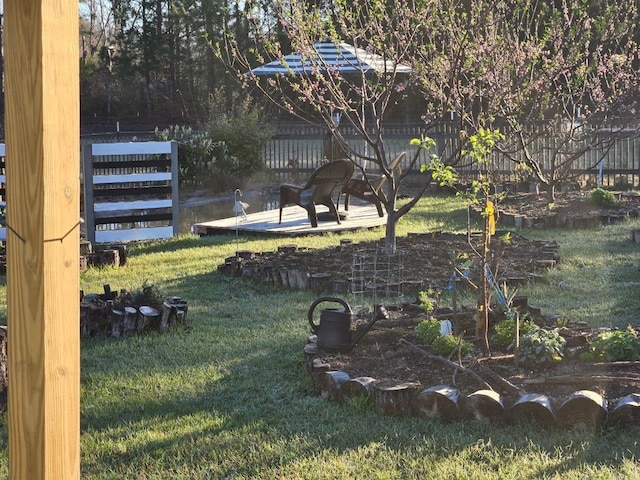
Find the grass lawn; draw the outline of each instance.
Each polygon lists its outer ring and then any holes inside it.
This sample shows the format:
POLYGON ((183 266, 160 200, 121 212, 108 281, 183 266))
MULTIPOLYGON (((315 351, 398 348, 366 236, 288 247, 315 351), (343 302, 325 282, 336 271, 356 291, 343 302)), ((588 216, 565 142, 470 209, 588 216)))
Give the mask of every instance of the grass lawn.
MULTIPOLYGON (((86 292, 101 292, 105 283, 116 289, 136 290, 146 281, 159 287, 166 296, 179 295, 189 302, 188 326, 163 334, 148 334, 120 339, 104 338, 83 339, 81 355, 81 477, 88 479, 496 479, 537 478, 582 479, 640 478, 640 432, 608 429, 596 435, 570 431, 546 431, 531 427, 496 427, 475 422, 444 423, 422 418, 397 418, 379 413, 363 403, 335 404, 316 396, 304 371, 302 349, 310 330, 305 315, 315 295, 310 292, 285 291, 219 275, 216 267, 236 251, 236 238, 232 235, 203 238, 189 236, 131 247, 127 266, 87 270, 81 276, 81 288, 86 292)), ((526 237, 555 239, 561 244, 561 265, 547 280, 522 290, 541 308, 598 325, 637 324, 640 301, 640 247, 628 241, 630 228, 640 228, 640 220, 586 231, 524 231, 526 237)), ((432 229, 463 231, 466 224, 465 204, 455 198, 425 198, 399 226, 399 235, 432 229)), ((254 237, 240 239, 242 250, 270 251, 292 240, 254 237)), ((295 239, 298 246, 319 247, 339 244, 341 234, 295 239)), ((0 430, 0 478, 7 473, 7 417, 4 413, 0 430)), ((384 236, 384 229, 343 235, 357 242, 384 236)), ((0 315, 6 316, 4 278, 0 290, 0 315)))

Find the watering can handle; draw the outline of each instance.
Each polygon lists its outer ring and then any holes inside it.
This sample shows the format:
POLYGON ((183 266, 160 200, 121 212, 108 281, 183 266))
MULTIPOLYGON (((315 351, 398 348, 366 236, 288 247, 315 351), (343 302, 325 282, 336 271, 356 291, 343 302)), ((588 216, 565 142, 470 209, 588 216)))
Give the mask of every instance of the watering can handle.
POLYGON ((317 305, 323 302, 334 302, 339 303, 344 307, 347 312, 351 312, 351 309, 347 302, 339 298, 331 297, 320 297, 313 302, 310 307, 308 311, 308 320, 312 330, 315 335, 319 326, 314 323, 313 318, 313 314, 315 309, 317 305))

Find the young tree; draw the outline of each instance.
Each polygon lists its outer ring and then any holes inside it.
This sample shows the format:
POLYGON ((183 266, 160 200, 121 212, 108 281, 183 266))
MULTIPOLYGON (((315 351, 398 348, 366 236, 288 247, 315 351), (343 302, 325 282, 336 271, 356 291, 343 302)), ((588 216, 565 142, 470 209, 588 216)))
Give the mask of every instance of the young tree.
POLYGON ((465 150, 461 153, 468 156, 478 165, 480 172, 478 178, 474 183, 472 191, 472 201, 480 203, 483 221, 482 236, 482 249, 475 252, 481 263, 480 270, 481 282, 479 307, 476 322, 476 336, 482 335, 484 340, 484 348, 489 353, 489 311, 493 285, 491 280, 497 271, 497 265, 491 261, 492 253, 491 239, 495 232, 495 208, 491 188, 493 181, 490 160, 490 156, 495 148, 497 142, 504 140, 504 136, 497 130, 493 131, 481 128, 478 132, 469 138, 469 150, 465 150))
POLYGON ((391 4, 378 0, 369 0, 357 3, 341 0, 326 3, 272 0, 260 3, 246 2, 247 24, 254 43, 249 49, 243 48, 234 32, 230 30, 223 44, 212 45, 216 53, 244 84, 259 89, 266 98, 282 109, 307 122, 314 122, 327 128, 334 142, 347 153, 368 182, 371 178, 370 164, 375 165, 374 174, 387 177, 380 198, 387 213, 385 243, 388 252, 395 251, 396 224, 415 205, 430 183, 432 170, 428 169, 421 188, 412 199, 401 206, 397 204, 398 190, 403 179, 419 162, 421 149, 417 149, 399 176, 388 167, 392 159, 386 149, 383 136, 384 123, 394 102, 400 99, 410 80, 410 73, 403 72, 403 67, 412 65, 414 46, 425 40, 420 35, 429 31, 429 19, 440 11, 439 2, 403 0, 391 4), (358 71, 346 73, 328 66, 314 48, 317 41, 344 42, 384 59, 376 71, 358 71), (289 46, 308 64, 303 74, 281 74, 266 78, 251 73, 250 69, 278 58, 286 68, 285 55, 289 46), (340 118, 340 123, 351 128, 366 146, 364 153, 348 141, 337 124, 335 118, 340 118), (260 5, 267 5, 274 17, 265 15, 260 5))

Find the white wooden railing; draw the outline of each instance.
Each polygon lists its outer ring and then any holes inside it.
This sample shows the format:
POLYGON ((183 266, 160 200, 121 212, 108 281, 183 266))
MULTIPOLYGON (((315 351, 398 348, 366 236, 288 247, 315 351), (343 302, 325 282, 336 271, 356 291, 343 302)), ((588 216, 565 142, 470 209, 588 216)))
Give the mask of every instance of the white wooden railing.
POLYGON ((131 143, 105 143, 83 145, 84 211, 87 239, 93 243, 108 243, 137 240, 155 239, 172 237, 178 233, 179 225, 178 210, 178 159, 176 142, 135 142, 131 143))
MULTIPOLYGON (((137 240, 167 238, 178 234, 179 224, 177 142, 134 142, 130 143, 110 143, 88 144, 82 147, 83 169, 83 211, 85 219, 87 239, 94 243, 108 243, 137 240)), ((6 169, 5 144, 0 143, 0 212, 6 210, 6 169)), ((7 231, 5 224, 0 224, 0 241, 6 241, 7 231)))

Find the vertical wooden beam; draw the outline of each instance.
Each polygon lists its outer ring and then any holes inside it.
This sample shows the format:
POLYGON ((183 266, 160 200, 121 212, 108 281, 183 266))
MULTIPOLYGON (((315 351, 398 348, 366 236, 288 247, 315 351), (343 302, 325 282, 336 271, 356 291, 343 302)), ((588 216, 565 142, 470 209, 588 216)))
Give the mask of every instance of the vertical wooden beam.
POLYGON ((174 141, 171 144, 171 166, 172 178, 171 182, 172 192, 172 215, 173 235, 176 236, 179 234, 180 223, 179 210, 179 196, 178 192, 179 178, 178 155, 178 143, 174 141))
POLYGON ((82 148, 83 176, 84 180, 83 184, 84 190, 83 200, 83 205, 85 225, 86 239, 93 244, 95 241, 95 223, 94 200, 94 188, 93 175, 94 177, 92 144, 85 144, 82 148))
POLYGON ((79 69, 78 0, 5 0, 6 118, 7 223, 10 227, 7 240, 7 272, 9 475, 11 479, 78 479, 80 474, 79 433, 79 168, 79 69))

